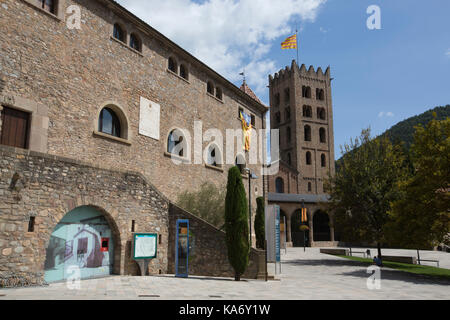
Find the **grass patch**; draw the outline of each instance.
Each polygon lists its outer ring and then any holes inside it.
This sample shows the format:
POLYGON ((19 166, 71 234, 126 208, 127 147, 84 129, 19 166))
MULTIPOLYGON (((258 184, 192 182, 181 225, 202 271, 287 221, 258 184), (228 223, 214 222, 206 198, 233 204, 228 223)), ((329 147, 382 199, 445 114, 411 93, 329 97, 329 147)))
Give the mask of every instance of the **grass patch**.
MULTIPOLYGON (((415 274, 429 276, 443 279, 450 280, 450 269, 439 268, 431 266, 419 265, 400 263, 387 261, 383 261, 383 265, 386 267, 398 270, 415 274)), ((349 256, 345 256, 339 255, 339 257, 363 263, 369 265, 373 264, 373 259, 364 258, 349 256)))

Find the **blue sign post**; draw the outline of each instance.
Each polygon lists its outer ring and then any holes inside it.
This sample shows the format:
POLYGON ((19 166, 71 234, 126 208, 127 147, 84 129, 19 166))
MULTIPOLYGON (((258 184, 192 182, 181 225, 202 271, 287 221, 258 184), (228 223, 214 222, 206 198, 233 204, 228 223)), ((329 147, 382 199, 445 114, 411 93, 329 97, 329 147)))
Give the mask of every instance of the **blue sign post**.
POLYGON ((188 278, 188 270, 189 248, 189 220, 179 219, 176 225, 177 230, 176 231, 176 248, 175 257, 176 273, 176 277, 181 277, 188 278))

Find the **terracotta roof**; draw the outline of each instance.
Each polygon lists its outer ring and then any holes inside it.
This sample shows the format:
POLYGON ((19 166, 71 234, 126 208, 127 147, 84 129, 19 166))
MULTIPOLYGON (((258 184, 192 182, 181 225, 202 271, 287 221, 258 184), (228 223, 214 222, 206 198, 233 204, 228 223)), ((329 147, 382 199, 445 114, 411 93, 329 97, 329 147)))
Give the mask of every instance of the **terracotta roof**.
POLYGON ((241 84, 240 90, 241 90, 255 100, 259 103, 263 104, 256 95, 250 88, 246 83, 244 79, 244 81, 242 85, 241 84))

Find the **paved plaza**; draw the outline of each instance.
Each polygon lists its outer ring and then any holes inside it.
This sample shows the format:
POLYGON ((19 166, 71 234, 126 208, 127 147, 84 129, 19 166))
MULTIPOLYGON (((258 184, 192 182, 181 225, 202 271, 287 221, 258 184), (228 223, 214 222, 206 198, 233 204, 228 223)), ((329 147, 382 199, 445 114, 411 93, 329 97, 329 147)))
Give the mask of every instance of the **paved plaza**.
MULTIPOLYGON (((146 277, 114 276, 106 278, 81 281, 81 290, 69 290, 65 283, 55 283, 45 287, 41 287, 0 290, 0 300, 11 299, 113 299, 155 299, 172 300, 184 299, 197 300, 222 299, 233 300, 237 299, 248 300, 333 299, 450 299, 450 280, 438 280, 385 268, 381 269, 381 290, 368 290, 367 285, 368 274, 365 266, 353 261, 319 253, 319 248, 307 248, 305 253, 302 248, 289 248, 287 254, 282 254, 282 274, 279 281, 265 281, 249 280, 236 282, 228 278, 191 277, 187 279, 182 279, 169 275, 146 277)), ((441 267, 450 268, 450 253, 421 251, 421 259, 439 259, 441 267)), ((415 251, 399 250, 383 250, 383 254, 415 255, 415 251)), ((372 255, 377 253, 372 248, 372 255)))

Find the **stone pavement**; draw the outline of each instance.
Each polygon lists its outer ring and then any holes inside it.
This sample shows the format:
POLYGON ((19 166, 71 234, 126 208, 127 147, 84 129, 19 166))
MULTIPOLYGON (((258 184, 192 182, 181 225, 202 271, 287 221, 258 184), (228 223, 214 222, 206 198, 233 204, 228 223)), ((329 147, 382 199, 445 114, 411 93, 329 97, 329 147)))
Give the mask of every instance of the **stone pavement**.
MULTIPOLYGON (((198 300, 220 299, 265 300, 313 299, 450 299, 450 281, 431 279, 385 268, 381 269, 381 290, 368 290, 366 282, 369 275, 366 271, 366 267, 358 263, 330 255, 320 254, 318 248, 307 248, 306 254, 301 248, 289 248, 287 254, 283 254, 282 274, 279 281, 271 281, 267 282, 254 280, 236 282, 228 278, 191 277, 187 279, 175 278, 171 275, 146 277, 112 276, 107 278, 86 280, 81 281, 81 290, 68 290, 65 283, 55 283, 45 287, 10 289, 0 289, 0 300, 11 299, 150 299, 176 300, 183 299, 198 300)), ((424 252, 424 257, 438 258, 445 267, 450 265, 450 254, 439 252, 424 252)), ((397 252, 406 255, 403 251, 397 252)))

